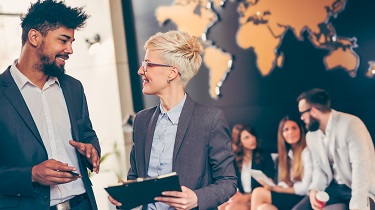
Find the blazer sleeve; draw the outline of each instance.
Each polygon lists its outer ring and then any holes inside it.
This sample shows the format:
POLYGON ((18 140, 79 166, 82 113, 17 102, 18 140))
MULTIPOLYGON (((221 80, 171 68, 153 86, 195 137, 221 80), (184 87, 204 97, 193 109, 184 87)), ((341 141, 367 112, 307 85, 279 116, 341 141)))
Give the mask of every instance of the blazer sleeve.
POLYGON ((352 196, 349 205, 350 209, 365 209, 367 204, 367 199, 370 186, 371 182, 370 176, 371 170, 370 165, 370 161, 374 161, 371 157, 370 153, 373 152, 373 144, 369 133, 365 125, 359 118, 355 117, 348 125, 346 129, 342 129, 347 131, 346 136, 346 141, 347 148, 339 148, 336 150, 338 154, 343 153, 349 152, 349 160, 348 164, 351 164, 352 173, 351 176, 351 182, 352 196))
MULTIPOLYGON (((79 140, 83 143, 85 143, 92 144, 97 151, 100 158, 101 154, 101 150, 98 139, 96 133, 93 128, 92 125, 89 115, 88 107, 86 97, 84 93, 82 95, 82 113, 83 119, 81 123, 79 119, 77 122, 79 129, 80 137, 83 138, 79 140)), ((85 157, 81 159, 83 159, 86 166, 91 170, 93 169, 93 166, 85 157)), ((83 88, 82 86, 82 90, 83 92, 83 88)))
POLYGON ((262 165, 263 163, 263 168, 262 170, 268 177, 273 179, 275 175, 275 165, 270 154, 268 153, 263 153, 263 160, 262 165))
POLYGON ((245 193, 243 187, 241 177, 241 171, 240 171, 238 166, 236 162, 237 161, 233 161, 236 174, 237 178, 237 185, 238 191, 242 192, 240 193, 245 193))
POLYGON ((308 189, 309 190, 321 191, 325 191, 325 190, 329 183, 328 176, 323 170, 320 159, 320 154, 317 147, 313 144, 316 144, 317 138, 315 134, 315 133, 308 132, 306 135, 306 140, 307 146, 311 154, 312 164, 312 181, 308 189))
MULTIPOLYGON (((137 168, 136 165, 135 149, 135 145, 133 142, 132 148, 130 154, 130 167, 128 171, 127 180, 133 180, 138 178, 137 168)), ((134 134, 136 129, 137 121, 137 114, 134 118, 133 125, 133 131, 132 138, 134 142, 134 134)))
POLYGON ((309 185, 311 184, 312 178, 312 171, 313 165, 310 152, 308 149, 309 148, 305 148, 302 153, 303 173, 303 177, 301 181, 299 182, 295 182, 293 186, 294 190, 295 190, 295 194, 300 195, 307 195, 309 185))
POLYGON ((233 165, 234 157, 231 147, 231 141, 229 133, 229 128, 222 112, 223 111, 218 111, 214 116, 212 120, 212 128, 210 132, 210 136, 208 148, 209 152, 208 152, 210 167, 211 175, 214 182, 205 187, 195 190, 194 191, 198 198, 198 209, 210 209, 215 208, 226 201, 235 194, 237 187, 237 179, 233 165))
POLYGON ((101 147, 100 149, 99 141, 97 137, 96 133, 93 129, 92 124, 90 119, 89 114, 86 97, 84 93, 83 96, 83 114, 85 118, 85 128, 83 132, 83 136, 84 138, 83 142, 92 144, 95 148, 100 156, 101 152, 101 147))

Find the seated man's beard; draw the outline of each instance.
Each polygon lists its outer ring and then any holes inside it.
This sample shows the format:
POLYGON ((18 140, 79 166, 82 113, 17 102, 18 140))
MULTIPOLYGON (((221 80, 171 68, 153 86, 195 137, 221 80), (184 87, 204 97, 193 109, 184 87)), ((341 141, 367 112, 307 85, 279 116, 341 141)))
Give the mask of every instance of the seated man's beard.
POLYGON ((307 130, 310 131, 317 131, 319 128, 320 124, 317 119, 316 119, 312 117, 310 117, 310 123, 307 127, 307 130))
POLYGON ((48 57, 42 55, 41 58, 42 65, 43 71, 45 74, 51 76, 59 78, 61 76, 65 74, 65 70, 64 66, 60 67, 57 66, 55 62, 56 61, 50 62, 48 57))

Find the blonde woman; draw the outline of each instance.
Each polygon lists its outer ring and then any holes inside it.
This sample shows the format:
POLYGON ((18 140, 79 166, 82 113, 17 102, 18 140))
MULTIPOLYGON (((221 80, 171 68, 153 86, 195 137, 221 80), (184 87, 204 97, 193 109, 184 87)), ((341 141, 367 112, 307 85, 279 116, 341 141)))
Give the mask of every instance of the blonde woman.
POLYGON ((296 120, 292 120, 288 117, 284 117, 279 123, 278 134, 278 158, 279 182, 276 187, 269 186, 264 183, 260 183, 265 187, 255 189, 252 195, 251 210, 272 210, 276 209, 283 210, 290 210, 307 195, 308 188, 312 178, 312 162, 310 153, 306 146, 305 133, 303 128, 296 120))
MULTIPOLYGON (((196 103, 184 90, 189 81, 197 72, 201 64, 201 45, 197 39, 183 32, 171 31, 165 33, 158 33, 150 38, 145 45, 146 54, 138 73, 143 81, 143 94, 159 96, 161 102, 158 106, 138 112, 134 120, 133 146, 130 156, 130 168, 127 179, 132 180, 141 177, 154 177, 177 171, 182 188, 182 192, 172 191, 164 192, 162 197, 156 197, 154 203, 143 206, 144 209, 214 209, 227 200, 236 192, 237 180, 233 164, 234 156, 231 150, 231 141, 229 128, 222 111, 196 103)), ((111 198, 109 198, 117 207, 122 205, 111 198)))

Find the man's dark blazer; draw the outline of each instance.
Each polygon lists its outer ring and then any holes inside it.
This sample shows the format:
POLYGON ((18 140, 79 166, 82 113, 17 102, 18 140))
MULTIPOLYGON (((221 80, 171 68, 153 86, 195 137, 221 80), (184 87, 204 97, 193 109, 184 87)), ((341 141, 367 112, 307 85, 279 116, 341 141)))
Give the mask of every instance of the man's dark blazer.
MULTIPOLYGON (((262 171, 263 173, 272 179, 274 178, 275 172, 275 168, 274 163, 270 154, 257 150, 256 149, 253 153, 252 163, 251 168, 254 169, 262 171)), ((235 161, 235 167, 236 173, 238 180, 238 188, 241 193, 245 193, 244 191, 242 182, 241 177, 241 171, 240 171, 238 166, 235 161)), ((252 176, 251 178, 251 189, 253 190, 258 187, 259 187, 263 186, 257 182, 252 176)))
MULTIPOLYGON (((195 192, 198 197, 198 209, 216 209, 217 206, 225 202, 236 192, 237 180, 233 164, 234 157, 231 148, 231 141, 229 133, 229 128, 222 112, 215 108, 206 107, 195 102, 187 95, 179 120, 175 141, 172 164, 172 171, 177 172, 181 185, 187 187, 195 192)), ((152 142, 158 116, 160 112, 159 106, 158 106, 138 112, 134 120, 133 133, 133 145, 130 158, 131 168, 129 169, 128 178, 130 180, 140 177, 147 177, 147 173, 149 165, 152 142)))
MULTIPOLYGON (((0 177, 0 209, 24 210, 28 209, 48 210, 50 206, 50 187, 32 183, 31 178, 31 171, 32 167, 48 159, 47 153, 40 135, 30 112, 15 82, 10 73, 10 66, 6 71, 0 75, 0 177)), ((89 117, 87 105, 82 85, 79 81, 67 75, 63 75, 59 80, 65 99, 69 114, 71 124, 73 140, 85 143, 91 143, 97 150, 100 156, 100 146, 96 135, 92 127, 89 117)), ((86 167, 92 168, 92 165, 82 156, 77 152, 79 162, 83 181, 93 209, 97 209, 95 200, 88 175, 86 167)))

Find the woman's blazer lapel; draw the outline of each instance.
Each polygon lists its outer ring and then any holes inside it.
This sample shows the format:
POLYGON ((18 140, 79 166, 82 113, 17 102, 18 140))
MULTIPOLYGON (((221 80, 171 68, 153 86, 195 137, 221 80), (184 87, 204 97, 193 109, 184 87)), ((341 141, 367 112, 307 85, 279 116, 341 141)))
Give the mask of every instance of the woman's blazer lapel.
POLYGON ((187 94, 185 102, 179 118, 178 125, 175 142, 174 147, 173 158, 172 167, 172 171, 176 170, 175 169, 175 163, 177 156, 179 150, 181 145, 189 126, 191 118, 192 117, 195 105, 195 102, 191 99, 189 95, 187 94))
POLYGON ((147 173, 149 165, 150 160, 150 156, 153 139, 155 129, 158 117, 160 113, 160 108, 158 107, 160 106, 156 107, 155 111, 151 118, 150 122, 148 126, 147 135, 145 145, 145 166, 144 170, 145 174, 140 174, 140 177, 147 177, 147 173))

